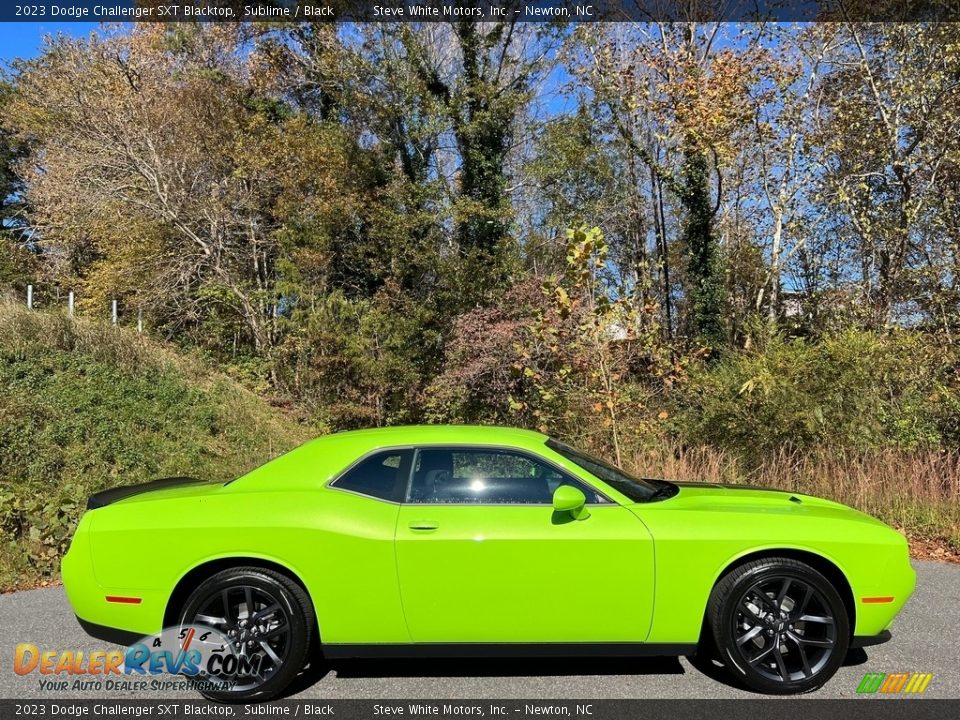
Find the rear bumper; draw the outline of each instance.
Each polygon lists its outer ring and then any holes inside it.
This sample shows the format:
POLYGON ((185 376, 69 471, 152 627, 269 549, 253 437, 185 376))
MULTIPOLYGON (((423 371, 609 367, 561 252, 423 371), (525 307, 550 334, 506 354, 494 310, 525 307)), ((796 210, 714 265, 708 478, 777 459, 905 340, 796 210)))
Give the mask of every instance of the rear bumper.
POLYGON ((110 643, 127 647, 142 639, 144 636, 138 633, 93 623, 76 616, 77 621, 85 632, 92 637, 110 643))
MULTIPOLYGON (((134 588, 102 586, 96 579, 90 554, 88 530, 93 512, 85 514, 61 563, 61 576, 66 594, 73 611, 84 627, 125 628, 125 632, 137 639, 160 630, 168 596, 163 591, 134 588), (136 598, 136 602, 118 602, 116 597, 136 598)), ((96 638, 107 639, 93 632, 87 631, 96 638)))
POLYGON ((867 647, 882 644, 888 642, 892 637, 890 630, 885 630, 875 635, 869 636, 854 636, 851 641, 850 646, 851 649, 867 647))

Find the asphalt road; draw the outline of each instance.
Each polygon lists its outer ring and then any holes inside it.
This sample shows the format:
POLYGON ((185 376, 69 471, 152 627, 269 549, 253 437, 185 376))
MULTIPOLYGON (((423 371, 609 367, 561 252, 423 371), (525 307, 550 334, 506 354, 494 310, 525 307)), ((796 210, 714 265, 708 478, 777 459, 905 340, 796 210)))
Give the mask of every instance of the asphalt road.
MULTIPOLYGON (((577 660, 391 661, 349 661, 307 672, 297 682, 291 697, 315 698, 452 699, 508 698, 546 699, 665 698, 729 698, 757 696, 727 684, 723 670, 685 659, 654 658, 650 659, 577 660)), ((865 672, 932 672, 935 676, 923 696, 960 699, 960 565, 917 561, 918 588, 893 627, 894 639, 886 644, 851 653, 846 664, 824 688, 808 697, 851 697, 865 672)), ((29 641, 42 649, 91 651, 111 648, 86 636, 76 622, 60 587, 0 595, 0 698, 14 699, 68 697, 157 697, 193 699, 196 693, 185 687, 168 692, 119 690, 91 692, 42 690, 37 672, 18 677, 12 670, 15 644, 29 641)))

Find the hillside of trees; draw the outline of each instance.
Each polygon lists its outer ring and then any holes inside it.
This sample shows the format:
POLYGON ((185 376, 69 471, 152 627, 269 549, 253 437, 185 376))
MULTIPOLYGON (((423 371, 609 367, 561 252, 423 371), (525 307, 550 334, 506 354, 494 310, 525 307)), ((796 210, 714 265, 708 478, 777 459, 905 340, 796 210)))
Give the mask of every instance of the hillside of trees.
POLYGON ((79 317, 108 320, 114 298, 127 325, 141 312, 148 335, 208 361, 265 398, 295 407, 312 433, 411 422, 497 423, 539 428, 650 474, 795 487, 861 506, 920 537, 960 547, 960 34, 958 24, 837 24, 379 24, 139 25, 51 38, 37 58, 13 62, 0 81, 0 285, 19 301, 31 283, 38 308, 59 309, 74 290, 79 317))

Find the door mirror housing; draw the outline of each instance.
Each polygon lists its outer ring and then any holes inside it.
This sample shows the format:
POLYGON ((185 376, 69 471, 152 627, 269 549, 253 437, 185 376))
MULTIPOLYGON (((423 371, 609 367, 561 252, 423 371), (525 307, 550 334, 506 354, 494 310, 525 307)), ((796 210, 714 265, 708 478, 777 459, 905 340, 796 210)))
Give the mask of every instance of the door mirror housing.
POLYGON ((583 492, 574 486, 568 485, 560 485, 555 491, 553 495, 553 507, 556 512, 565 513, 569 513, 575 520, 585 520, 590 514, 586 507, 586 498, 583 492))

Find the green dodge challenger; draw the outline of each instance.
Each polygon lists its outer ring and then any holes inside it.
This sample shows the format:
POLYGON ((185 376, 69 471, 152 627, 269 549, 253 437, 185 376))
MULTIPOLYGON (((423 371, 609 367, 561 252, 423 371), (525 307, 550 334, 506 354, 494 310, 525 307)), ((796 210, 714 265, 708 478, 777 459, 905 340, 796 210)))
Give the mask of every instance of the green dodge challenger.
POLYGON ((82 626, 93 636, 126 644, 173 627, 185 644, 209 636, 235 659, 211 666, 200 692, 222 701, 265 699, 279 695, 312 658, 690 655, 699 651, 719 659, 742 684, 764 693, 798 693, 818 688, 836 672, 849 648, 885 642, 890 624, 915 588, 905 537, 876 519, 837 503, 797 493, 744 487, 643 479, 536 432, 494 427, 420 426, 346 432, 316 439, 231 482, 211 483, 177 477, 93 494, 61 567, 67 595, 82 626))

